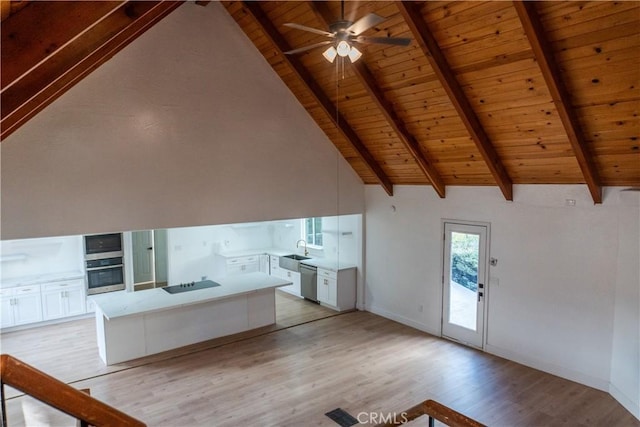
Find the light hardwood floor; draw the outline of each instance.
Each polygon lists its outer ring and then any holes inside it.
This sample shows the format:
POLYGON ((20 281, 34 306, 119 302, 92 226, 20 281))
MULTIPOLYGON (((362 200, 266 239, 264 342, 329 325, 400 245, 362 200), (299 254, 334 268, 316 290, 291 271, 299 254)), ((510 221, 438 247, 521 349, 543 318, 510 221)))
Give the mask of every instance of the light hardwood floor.
MULTIPOLYGON (((606 393, 438 338, 366 312, 351 312, 262 333, 253 337, 238 337, 226 343, 164 353, 162 357, 142 358, 135 364, 110 372, 103 367, 86 379, 72 382, 74 387, 91 389, 92 395, 154 426, 337 426, 324 413, 339 407, 352 414, 399 412, 430 397, 489 425, 500 426, 640 426, 639 422, 610 396, 606 393)), ((50 337, 37 348, 27 339, 22 353, 43 352, 68 371, 81 364, 92 365, 82 359, 88 357, 71 348, 74 337, 68 336, 73 331, 79 337, 87 338, 93 334, 93 323, 89 320, 73 325, 60 325, 50 331, 50 337), (68 342, 68 350, 56 343, 60 340, 68 342)), ((7 403, 10 425, 25 425, 21 408, 32 405, 27 398, 20 396, 9 399, 7 403)), ((63 425, 63 418, 54 418, 54 425, 63 425)))
MULTIPOLYGON (((127 369, 184 354, 188 354, 281 329, 323 318, 339 315, 336 311, 277 290, 276 295, 276 323, 249 331, 203 342, 178 349, 139 359, 110 366, 106 366, 99 357, 97 347, 95 321, 92 317, 68 322, 1 334, 0 339, 0 352, 9 354, 67 383, 71 383, 127 369)), ((21 394, 9 388, 6 393, 10 397, 21 394)))

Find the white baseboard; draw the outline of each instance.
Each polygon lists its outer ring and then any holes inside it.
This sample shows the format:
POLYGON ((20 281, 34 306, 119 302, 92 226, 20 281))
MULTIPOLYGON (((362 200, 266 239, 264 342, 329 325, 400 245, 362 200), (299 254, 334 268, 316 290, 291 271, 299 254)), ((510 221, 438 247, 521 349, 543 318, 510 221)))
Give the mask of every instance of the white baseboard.
POLYGON ((426 325, 403 316, 385 310, 376 306, 366 305, 365 310, 375 314, 422 331, 436 336, 440 336, 440 331, 430 328, 426 325))
POLYGON ((573 381, 607 392, 609 392, 609 381, 597 378, 579 371, 560 366, 535 358, 516 352, 488 344, 485 344, 485 350, 486 352, 521 364, 533 368, 573 381))
POLYGON ((635 402, 628 396, 620 390, 613 384, 609 384, 609 389, 608 391, 614 399, 615 399, 626 409, 635 417, 640 421, 640 402, 635 402))

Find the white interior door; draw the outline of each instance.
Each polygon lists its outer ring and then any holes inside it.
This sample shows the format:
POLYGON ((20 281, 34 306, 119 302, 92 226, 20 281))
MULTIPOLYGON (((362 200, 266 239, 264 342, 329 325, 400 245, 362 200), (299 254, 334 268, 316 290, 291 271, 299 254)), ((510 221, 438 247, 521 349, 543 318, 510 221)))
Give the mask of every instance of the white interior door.
POLYGON ((154 280, 154 257, 152 232, 148 230, 143 231, 136 231, 132 232, 132 244, 133 266, 133 276, 135 284, 153 282, 154 280))
POLYGON ((483 348, 484 338, 485 310, 488 240, 488 226, 444 222, 443 305, 442 335, 474 347, 483 348))

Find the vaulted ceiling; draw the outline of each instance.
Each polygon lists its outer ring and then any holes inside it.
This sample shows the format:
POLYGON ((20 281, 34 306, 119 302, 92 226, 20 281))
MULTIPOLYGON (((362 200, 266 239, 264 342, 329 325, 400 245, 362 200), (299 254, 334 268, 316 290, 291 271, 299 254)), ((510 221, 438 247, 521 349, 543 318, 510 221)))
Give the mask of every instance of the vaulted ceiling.
MULTIPOLYGON (((283 52, 327 40, 322 35, 284 26, 288 21, 324 30, 341 15, 340 2, 291 1, 239 2, 223 2, 223 6, 365 183, 378 183, 391 195, 395 184, 430 185, 443 198, 449 185, 496 185, 508 201, 513 197, 513 184, 585 184, 596 204, 602 202, 602 186, 640 186, 640 2, 507 2, 501 1, 407 2, 345 1, 345 17, 352 21, 373 12, 387 19, 363 33, 369 37, 411 37, 409 47, 359 43, 363 56, 355 64, 339 59, 332 65, 322 57, 322 47, 291 56, 283 52)), ((54 98, 176 7, 180 2, 2 2, 2 139, 54 98)))

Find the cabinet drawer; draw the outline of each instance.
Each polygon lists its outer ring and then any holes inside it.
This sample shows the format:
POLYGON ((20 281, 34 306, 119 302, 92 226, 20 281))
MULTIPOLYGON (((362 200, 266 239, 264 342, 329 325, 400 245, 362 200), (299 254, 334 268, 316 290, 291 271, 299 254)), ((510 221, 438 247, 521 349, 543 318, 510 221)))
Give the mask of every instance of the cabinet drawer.
POLYGON ((244 264, 257 263, 259 259, 257 255, 256 256, 240 257, 227 259, 226 263, 229 265, 244 264))
POLYGON ((323 277, 335 280, 337 280, 337 272, 329 270, 318 268, 317 272, 319 277, 323 277))
POLYGON ((29 286, 22 286, 14 288, 13 289, 13 295, 16 296, 35 294, 39 294, 40 292, 40 285, 33 285, 29 286))
POLYGON ((4 297, 13 296, 14 294, 14 289, 16 288, 7 288, 3 289, 0 289, 0 297, 4 297))
POLYGON ((78 279, 74 280, 63 282, 50 283, 42 285, 42 291, 65 290, 70 288, 79 287, 83 287, 83 279, 78 279))

